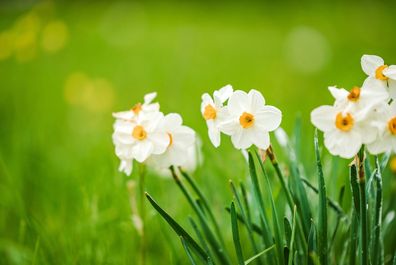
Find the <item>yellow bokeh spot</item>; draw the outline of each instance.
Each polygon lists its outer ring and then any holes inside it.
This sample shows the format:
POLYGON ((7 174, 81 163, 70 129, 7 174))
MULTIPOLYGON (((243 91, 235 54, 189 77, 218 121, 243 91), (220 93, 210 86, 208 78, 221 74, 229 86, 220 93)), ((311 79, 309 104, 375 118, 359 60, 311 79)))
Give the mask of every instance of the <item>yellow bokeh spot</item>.
POLYGON ((82 107, 90 111, 95 112, 103 112, 108 111, 112 108, 114 101, 114 91, 112 86, 110 82, 102 78, 96 79, 92 79, 83 73, 78 72, 70 75, 66 81, 65 85, 64 94, 66 102, 72 105, 82 107))
POLYGON ((0 33, 0 60, 3 60, 8 58, 12 55, 13 51, 13 35, 11 32, 7 31, 0 33))
POLYGON ((41 44, 43 49, 49 53, 53 53, 58 51, 62 49, 65 45, 68 39, 68 29, 66 25, 63 21, 57 20, 58 21, 53 21, 44 26, 42 33, 42 39, 41 44))

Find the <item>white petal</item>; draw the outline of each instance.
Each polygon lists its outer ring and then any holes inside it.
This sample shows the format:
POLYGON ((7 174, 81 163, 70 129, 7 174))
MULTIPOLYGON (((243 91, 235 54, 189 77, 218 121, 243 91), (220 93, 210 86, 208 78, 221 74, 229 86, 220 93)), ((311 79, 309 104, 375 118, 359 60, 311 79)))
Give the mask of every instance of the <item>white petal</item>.
POLYGON ((216 148, 220 146, 221 138, 220 132, 218 128, 216 126, 213 120, 208 120, 207 122, 208 130, 208 134, 209 138, 212 143, 216 148))
POLYGON ((180 126, 177 130, 172 133, 173 143, 173 145, 177 146, 181 148, 187 148, 195 143, 195 131, 190 128, 186 126, 180 126))
POLYGON ((129 120, 133 120, 136 116, 134 112, 132 111, 124 111, 120 112, 117 112, 112 114, 113 117, 117 119, 129 120))
POLYGON ((336 101, 346 100, 349 93, 348 91, 342 88, 337 88, 333 86, 329 86, 328 89, 336 101))
POLYGON ((281 111, 277 108, 272 106, 263 106, 259 111, 255 113, 255 121, 254 126, 256 126, 263 130, 268 131, 272 131, 278 128, 280 124, 282 119, 282 115, 281 111))
POLYGON ((253 89, 249 91, 248 95, 250 107, 250 111, 254 113, 256 111, 262 108, 265 104, 265 100, 263 96, 259 91, 253 89))
POLYGON ((396 81, 391 79, 388 80, 389 89, 389 93, 391 98, 395 101, 396 99, 396 81))
POLYGON ((144 104, 146 104, 144 105, 149 104, 156 98, 157 94, 156 92, 151 92, 153 93, 149 93, 144 96, 144 104))
POLYGON ((227 85, 218 90, 219 91, 214 91, 214 98, 218 98, 221 104, 222 103, 223 103, 230 98, 233 93, 233 89, 231 85, 227 85))
POLYGON ((119 170, 120 172, 124 172, 125 174, 129 176, 132 172, 133 168, 133 160, 121 160, 120 167, 119 165, 119 170))
POLYGON ((165 152, 170 143, 170 138, 168 134, 167 133, 159 132, 155 132, 148 135, 148 140, 153 144, 153 148, 152 153, 155 154, 160 154, 165 152))
POLYGON ((169 113, 171 114, 167 114, 162 121, 161 125, 161 129, 162 129, 167 132, 170 132, 177 128, 181 126, 183 121, 181 116, 179 114, 175 113, 169 113))
POLYGON ((340 157, 348 159, 354 157, 358 152, 362 144, 361 138, 359 134, 353 131, 347 133, 336 130, 329 132, 325 132, 324 136, 325 138, 325 145, 331 154, 335 155, 339 155, 340 157))
POLYGON ((378 67, 384 65, 384 61, 381 57, 373 55, 363 55, 361 59, 361 65, 363 70, 367 75, 371 76, 375 75, 375 72, 378 67))
POLYGON ((240 115, 249 108, 249 99, 247 93, 243 91, 239 90, 238 90, 233 93, 228 102, 228 110, 230 114, 239 115, 240 115))
POLYGON ((229 118, 223 121, 218 124, 218 129, 225 134, 229 135, 233 135, 234 134, 241 128, 242 128, 237 118, 231 117, 227 117, 229 118))
POLYGON ((154 148, 152 143, 150 141, 146 140, 142 141, 140 141, 135 144, 132 148, 131 152, 134 159, 141 163, 145 161, 152 153, 153 149, 154 148))
POLYGON ((250 147, 253 143, 248 134, 247 130, 240 127, 240 129, 234 134, 231 137, 232 142, 235 148, 240 149, 246 149, 250 147))
POLYGON ((203 114, 207 105, 209 105, 209 104, 213 106, 215 105, 212 98, 211 97, 208 93, 204 93, 201 98, 202 98, 201 109, 201 113, 203 114))
POLYGON ((319 107, 315 109, 311 112, 311 120, 312 124, 320 130, 325 132, 330 130, 334 128, 335 124, 336 111, 334 107, 332 106, 325 105, 319 107))
POLYGON ((268 148, 270 144, 270 137, 268 132, 266 131, 261 130, 257 128, 252 128, 249 132, 249 137, 250 139, 253 143, 255 145, 259 148, 264 150, 268 149, 268 148))
POLYGON ((396 80, 396 65, 392 65, 387 68, 383 70, 383 74, 389 78, 395 80, 396 80))
POLYGON ((378 155, 378 154, 386 152, 391 150, 392 148, 391 142, 391 138, 389 134, 384 137, 385 136, 378 137, 378 139, 370 144, 367 145, 367 148, 370 153, 374 155, 378 155))

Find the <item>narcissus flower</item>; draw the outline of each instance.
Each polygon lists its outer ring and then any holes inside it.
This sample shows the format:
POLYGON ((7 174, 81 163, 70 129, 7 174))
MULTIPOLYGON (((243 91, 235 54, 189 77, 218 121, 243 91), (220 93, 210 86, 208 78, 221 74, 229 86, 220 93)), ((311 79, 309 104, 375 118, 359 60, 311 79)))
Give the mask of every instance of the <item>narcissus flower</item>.
POLYGON ((374 141, 376 136, 376 129, 366 120, 364 115, 350 111, 345 111, 345 109, 335 106, 326 106, 321 106, 313 110, 311 114, 311 122, 320 130, 324 132, 324 139, 325 145, 331 154, 346 158, 351 158, 357 154, 362 145, 374 141))
POLYGON ((154 112, 158 112, 160 107, 158 103, 152 103, 152 101, 156 98, 157 94, 156 92, 151 92, 153 93, 146 94, 144 97, 144 103, 138 103, 133 106, 130 110, 121 112, 113 113, 113 117, 117 119, 120 119, 132 121, 134 120, 140 115, 147 113, 154 112))
POLYGON ((167 133, 159 127, 163 118, 163 114, 160 112, 152 112, 145 115, 137 117, 136 121, 122 120, 117 120, 114 126, 113 140, 116 147, 116 153, 119 158, 123 160, 131 160, 133 159, 141 163, 145 161, 151 154, 159 154, 164 153, 170 142, 170 139, 167 133))
POLYGON ((344 113, 351 112, 360 112, 361 115, 366 115, 373 110, 374 107, 381 105, 387 102, 389 98, 389 95, 385 87, 381 86, 375 80, 371 79, 367 79, 364 83, 361 88, 356 86, 349 91, 345 90, 347 89, 332 87, 332 86, 328 88, 335 100, 334 105, 344 110, 344 113))
POLYGON ((370 78, 375 80, 384 86, 388 86, 389 88, 390 95, 392 98, 396 98, 396 65, 389 65, 391 66, 386 65, 384 61, 381 57, 374 55, 363 55, 361 59, 361 65, 363 70, 370 78))
POLYGON ((167 114, 158 126, 167 133, 169 139, 169 143, 167 147, 165 152, 159 155, 154 155, 150 158, 150 162, 154 167, 167 169, 171 166, 181 166, 185 164, 188 158, 187 152, 189 148, 194 147, 195 141, 195 132, 190 128, 186 126, 182 125, 182 119, 180 115, 175 113, 167 114))
POLYGON ((279 127, 282 117, 281 111, 275 107, 265 105, 265 100, 261 93, 256 90, 252 90, 248 93, 238 90, 236 90, 229 99, 227 107, 228 113, 223 122, 220 123, 219 127, 221 131, 230 136, 234 147, 238 149, 246 149, 255 144, 258 148, 267 149, 270 144, 269 132, 273 131, 279 127))
POLYGON ((373 142, 367 145, 368 151, 373 154, 378 154, 386 152, 391 151, 396 153, 396 104, 394 100, 390 105, 384 104, 381 109, 378 110, 376 117, 375 124, 378 128, 378 135, 377 139, 373 142))
POLYGON ((213 99, 208 93, 202 94, 201 112, 203 116, 206 121, 208 128, 208 134, 211 141, 214 146, 217 147, 220 145, 221 136, 220 138, 220 131, 218 127, 219 123, 224 119, 227 114, 227 108, 222 106, 229 98, 233 94, 233 89, 231 85, 228 85, 213 93, 213 99))

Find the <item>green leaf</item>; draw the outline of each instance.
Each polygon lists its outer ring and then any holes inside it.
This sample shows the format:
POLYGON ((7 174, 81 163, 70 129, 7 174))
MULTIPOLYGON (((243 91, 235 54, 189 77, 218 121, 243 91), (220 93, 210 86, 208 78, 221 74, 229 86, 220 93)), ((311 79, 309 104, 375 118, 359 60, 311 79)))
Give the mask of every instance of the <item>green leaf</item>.
POLYGON ((284 218, 284 224, 285 236, 286 242, 288 246, 290 245, 292 230, 289 220, 285 217, 284 218))
POLYGON ((184 195, 193 209, 196 213, 198 217, 203 231, 208 241, 219 260, 223 264, 231 264, 228 255, 224 251, 221 245, 217 240, 210 228, 204 215, 201 209, 192 197, 178 177, 173 167, 170 167, 171 172, 174 179, 176 183, 181 190, 184 195))
POLYGON ((279 262, 280 264, 284 264, 284 260, 283 245, 284 245, 279 224, 279 220, 277 214, 275 203, 273 197, 271 185, 267 174, 262 161, 257 151, 255 151, 256 157, 258 161, 264 177, 265 178, 266 188, 267 193, 271 203, 272 215, 273 223, 275 234, 276 250, 277 248, 279 262))
POLYGON ((198 244, 170 215, 157 204, 151 196, 147 193, 145 193, 146 196, 149 201, 154 208, 164 219, 171 227, 175 232, 177 235, 183 237, 189 244, 198 255, 206 262, 208 258, 207 254, 198 244))
POLYGON ((288 261, 288 265, 292 265, 293 261, 292 254, 294 250, 294 242, 296 226, 296 207, 295 205, 293 212, 293 222, 291 238, 289 248, 290 253, 288 261))
POLYGON ((381 167, 380 162, 378 157, 375 158, 376 164, 375 176, 376 190, 376 196, 374 220, 373 234, 374 234, 373 238, 372 257, 372 261, 373 265, 381 264, 382 249, 381 242, 381 228, 382 206, 382 184, 381 167))
POLYGON ((357 168, 355 164, 352 164, 350 167, 350 180, 352 195, 354 205, 356 213, 359 215, 360 209, 359 211, 360 205, 360 200, 358 180, 357 172, 357 168))
POLYGON ((316 228, 314 223, 312 219, 311 221, 311 225, 308 240, 308 264, 310 264, 308 265, 315 264, 315 262, 313 258, 314 256, 317 257, 317 237, 316 228))
POLYGON ((256 259, 265 254, 269 251, 273 249, 276 246, 274 245, 273 245, 268 248, 257 254, 245 261, 244 265, 248 265, 249 264, 256 259))
POLYGON ((243 253, 242 250, 239 235, 238 224, 236 212, 234 203, 232 201, 231 205, 230 210, 231 208, 231 220, 232 228, 233 240, 239 265, 243 265, 244 263, 243 253))
POLYGON ((268 246, 272 244, 272 234, 269 228, 267 215, 264 208, 263 200, 258 180, 257 175, 257 174, 254 162, 253 157, 250 150, 248 154, 249 158, 249 169, 252 182, 253 186, 253 191, 254 197, 259 208, 260 218, 263 225, 263 232, 262 236, 265 243, 268 246))
POLYGON ((196 263, 190 251, 187 243, 184 239, 183 236, 180 236, 181 241, 184 249, 188 257, 190 262, 192 265, 196 265, 196 263))
POLYGON ((213 213, 209 205, 208 201, 206 197, 201 191, 198 186, 190 175, 184 171, 183 171, 181 167, 179 167, 179 170, 182 175, 187 181, 191 187, 198 196, 203 206, 208 214, 211 221, 215 229, 216 234, 222 245, 224 248, 224 242, 219 226, 213 213))
POLYGON ((319 207, 318 230, 318 248, 319 258, 321 265, 326 265, 328 262, 328 250, 327 243, 328 245, 327 234, 327 203, 326 188, 323 173, 321 160, 320 155, 318 139, 318 133, 316 128, 315 134, 314 141, 318 177, 319 195, 319 207))
POLYGON ((357 212, 354 210, 352 210, 352 214, 350 230, 351 231, 349 249, 350 247, 349 254, 349 264, 351 265, 355 265, 356 263, 356 255, 357 257, 356 251, 358 243, 358 228, 359 224, 358 223, 358 219, 357 212))
MULTIPOLYGON (((241 213, 240 217, 241 216, 243 220, 244 225, 245 224, 248 231, 248 236, 253 248, 256 254, 257 251, 258 253, 258 248, 255 241, 253 234, 252 223, 250 218, 246 214, 239 195, 232 181, 230 180, 229 182, 233 193, 239 208, 240 208, 241 213)), ((246 206, 244 207, 248 207, 247 202, 247 198, 246 200, 246 206)), ((237 218, 240 216, 236 215, 237 218)), ((242 195, 245 196, 247 195, 242 195)))

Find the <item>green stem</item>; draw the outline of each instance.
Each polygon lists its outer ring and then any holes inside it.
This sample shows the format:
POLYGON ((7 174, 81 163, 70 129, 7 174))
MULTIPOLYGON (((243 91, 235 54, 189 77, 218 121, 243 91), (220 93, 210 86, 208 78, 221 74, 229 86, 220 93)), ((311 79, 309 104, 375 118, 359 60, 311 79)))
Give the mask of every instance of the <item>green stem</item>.
MULTIPOLYGON (((291 194, 288 188, 287 187, 283 174, 275 157, 275 155, 272 149, 272 147, 270 147, 267 151, 267 153, 279 179, 283 190, 284 190, 286 195, 287 201, 291 210, 293 210, 296 204, 295 204, 291 194)), ((300 218, 297 218, 297 223, 298 229, 300 236, 301 241, 304 248, 304 252, 307 253, 308 247, 307 240, 305 236, 302 224, 300 218)))
POLYGON ((139 167, 139 188, 140 202, 139 200, 140 206, 140 216, 142 224, 141 236, 140 249, 140 263, 141 265, 145 265, 146 263, 146 246, 145 225, 145 179, 146 169, 144 164, 140 164, 139 167))
POLYGON ((358 177, 359 183, 360 205, 360 220, 361 222, 360 226, 361 232, 360 230, 361 236, 361 265, 368 265, 368 252, 367 229, 367 202, 365 185, 366 183, 365 179, 364 160, 364 145, 359 152, 358 157, 359 173, 358 177))
POLYGON ((375 215, 374 222, 375 220, 374 233, 374 246, 372 251, 373 255, 373 264, 381 264, 381 259, 380 259, 382 251, 381 248, 381 243, 380 239, 381 235, 381 227, 382 205, 382 183, 381 170, 380 163, 378 157, 376 157, 376 171, 375 175, 376 187, 376 200, 375 215))

